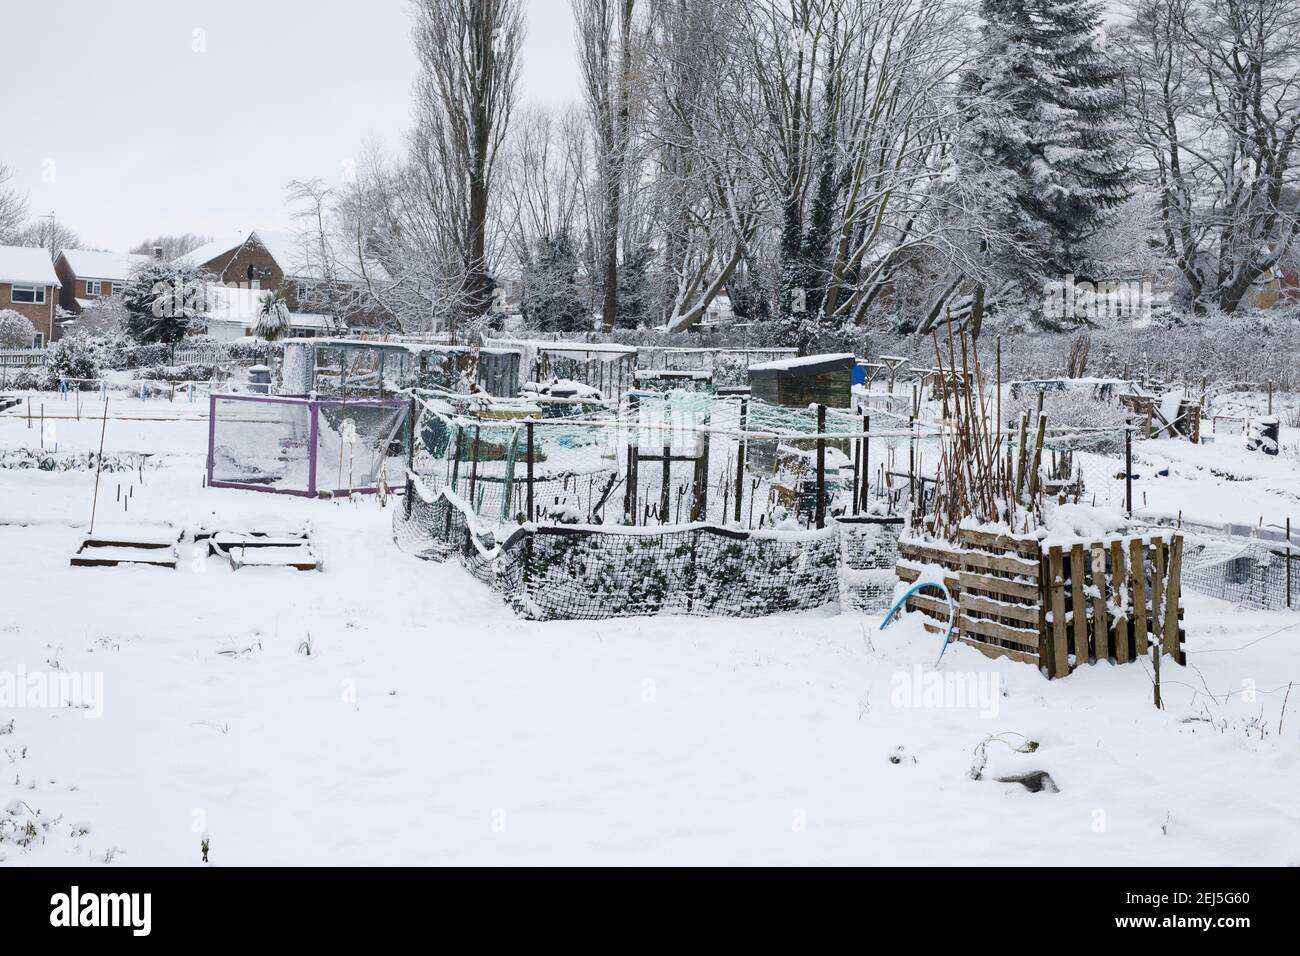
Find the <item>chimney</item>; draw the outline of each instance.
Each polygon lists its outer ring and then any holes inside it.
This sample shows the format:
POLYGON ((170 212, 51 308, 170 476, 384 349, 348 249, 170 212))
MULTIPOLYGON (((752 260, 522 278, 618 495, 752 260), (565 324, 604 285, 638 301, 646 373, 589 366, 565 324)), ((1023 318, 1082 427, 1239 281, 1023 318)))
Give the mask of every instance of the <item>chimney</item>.
POLYGON ((163 247, 160 245, 154 245, 153 248, 153 253, 155 260, 161 261, 163 258, 163 247))

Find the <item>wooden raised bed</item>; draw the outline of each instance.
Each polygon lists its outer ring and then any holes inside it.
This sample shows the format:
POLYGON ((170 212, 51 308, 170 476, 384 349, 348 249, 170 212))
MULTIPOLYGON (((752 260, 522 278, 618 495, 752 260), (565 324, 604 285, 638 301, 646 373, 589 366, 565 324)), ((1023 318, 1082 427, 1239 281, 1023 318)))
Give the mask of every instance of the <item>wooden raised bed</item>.
MULTIPOLYGON (((944 568, 944 582, 957 606, 956 637, 988 654, 1039 665, 1049 677, 1063 677, 1082 664, 1106 659, 1125 664, 1147 654, 1149 636, 1158 635, 1164 652, 1184 664, 1180 579, 1183 539, 1178 533, 1074 541, 1042 547, 1038 539, 962 529, 957 546, 918 538, 900 538, 897 575, 907 583, 918 581, 926 564, 944 568)), ((946 630, 950 610, 946 602, 936 594, 909 597, 908 607, 936 620, 932 630, 946 630)))

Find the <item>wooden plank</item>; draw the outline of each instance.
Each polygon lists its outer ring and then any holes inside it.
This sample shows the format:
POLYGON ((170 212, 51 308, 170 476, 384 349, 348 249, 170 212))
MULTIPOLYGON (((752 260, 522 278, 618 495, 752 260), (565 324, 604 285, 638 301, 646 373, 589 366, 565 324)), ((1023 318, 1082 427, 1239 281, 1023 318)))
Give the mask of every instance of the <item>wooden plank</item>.
POLYGON ((1066 616, 1064 595, 1062 550, 1059 546, 1053 546, 1049 553, 1049 578, 1048 585, 1049 601, 1052 613, 1050 659, 1051 677, 1065 677, 1069 672, 1067 649, 1066 616))
MULTIPOLYGON (((907 583, 915 583, 920 577, 920 569, 901 563, 895 566, 895 574, 901 580, 907 583)), ((959 593, 960 587, 958 579, 954 577, 945 576, 944 583, 955 596, 959 593)))
POLYGON ((906 607, 910 610, 914 610, 941 618, 946 624, 951 616, 951 610, 947 601, 937 598, 928 597, 921 594, 914 594, 908 597, 906 607))
POLYGON ((1039 656, 1035 653, 989 644, 965 637, 958 637, 961 642, 975 648, 988 657, 993 658, 1005 657, 1015 661, 1030 664, 1036 666, 1040 663, 1039 656))
POLYGON ((900 541, 898 547, 899 555, 926 563, 937 563, 947 567, 957 568, 961 562, 962 555, 958 552, 908 541, 900 541))
POLYGON ((1036 608, 1042 596, 1038 585, 1019 580, 989 576, 970 571, 962 570, 958 577, 962 591, 969 589, 991 592, 1009 598, 1020 598, 1032 601, 1036 608))
POLYGON ((968 551, 961 554, 961 566, 963 570, 970 568, 986 570, 994 570, 1014 574, 1031 579, 1038 575, 1038 561, 1007 555, 995 555, 984 552, 968 551))
POLYGON ((1180 617, 1181 569, 1184 536, 1176 535, 1171 539, 1168 572, 1168 585, 1166 591, 1166 607, 1164 617, 1164 650, 1181 663, 1185 663, 1182 652, 1178 622, 1180 617))
POLYGON ((964 591, 959 596, 958 603, 960 610, 1007 618, 1027 623, 1036 633, 1039 616, 1038 605, 1006 604, 964 591))
POLYGON ((1108 618, 1106 600, 1105 553, 1101 546, 1093 545, 1091 551, 1091 576, 1092 584, 1097 593, 1093 596, 1093 622, 1094 650, 1097 661, 1107 661, 1110 655, 1110 626, 1108 618))
POLYGON ((1090 659, 1088 639, 1087 618, 1087 604, 1084 574, 1084 553, 1082 544, 1074 544, 1071 548, 1070 558, 1071 578, 1070 586, 1071 592, 1070 604, 1073 615, 1073 632, 1076 662, 1076 666, 1089 663, 1090 659))
POLYGON ((1037 539, 1025 539, 1012 537, 1007 535, 984 532, 973 529, 960 529, 959 534, 959 543, 977 548, 1006 550, 1036 560, 1040 555, 1041 549, 1037 539))
POLYGON ((1111 571, 1112 592, 1116 611, 1114 631, 1114 652, 1118 663, 1127 663, 1130 659, 1128 618, 1121 614, 1124 596, 1129 593, 1125 554, 1119 540, 1111 543, 1112 566, 1111 571))
POLYGON ((1140 539, 1132 539, 1130 543, 1130 563, 1129 576, 1132 597, 1134 648, 1137 659, 1141 659, 1148 651, 1148 643, 1145 572, 1145 543, 1140 539))
POLYGON ((962 634, 977 634, 1006 641, 1036 652, 1039 644, 1039 634, 1037 630, 1015 627, 990 620, 975 618, 963 614, 959 617, 962 634))

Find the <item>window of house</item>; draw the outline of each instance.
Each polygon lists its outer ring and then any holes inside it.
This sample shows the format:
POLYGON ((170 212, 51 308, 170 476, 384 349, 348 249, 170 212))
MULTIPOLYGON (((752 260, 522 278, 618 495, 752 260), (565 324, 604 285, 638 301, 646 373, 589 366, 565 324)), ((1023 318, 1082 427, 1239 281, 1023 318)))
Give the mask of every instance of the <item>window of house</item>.
POLYGON ((11 302, 21 304, 45 304, 45 286, 27 285, 16 285, 11 286, 11 302))
POLYGON ((35 336, 32 345, 33 349, 43 349, 45 346, 45 338, 44 333, 38 333, 35 336))
POLYGON ((87 296, 98 297, 102 295, 102 280, 85 280, 87 296))

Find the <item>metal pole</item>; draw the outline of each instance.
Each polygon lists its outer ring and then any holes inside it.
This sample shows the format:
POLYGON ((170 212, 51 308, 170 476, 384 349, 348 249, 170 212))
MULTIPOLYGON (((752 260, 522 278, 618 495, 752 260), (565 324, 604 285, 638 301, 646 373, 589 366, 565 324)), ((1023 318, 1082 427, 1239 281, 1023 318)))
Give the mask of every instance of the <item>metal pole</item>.
POLYGON ((1126 506, 1128 517, 1132 517, 1133 510, 1132 483, 1133 476, 1132 471, 1132 430, 1126 427, 1125 436, 1125 458, 1126 506))
POLYGON ((869 450, 870 434, 870 416, 863 416, 862 461, 861 504, 861 510, 865 512, 869 507, 869 486, 870 464, 869 450))
POLYGON ((527 442, 526 461, 527 512, 527 520, 531 522, 535 519, 534 500, 534 423, 531 419, 526 422, 526 438, 527 442))
POLYGON ((825 438, 821 437, 825 431, 826 409, 825 404, 818 404, 817 409, 817 425, 818 433, 816 457, 816 503, 815 514, 816 528, 821 529, 825 524, 825 438))
POLYGON ((748 399, 742 398, 740 404, 740 434, 737 443, 734 518, 738 525, 742 518, 742 503, 744 484, 744 474, 746 439, 744 433, 747 428, 747 413, 748 399))
POLYGON ((472 453, 469 489, 469 507, 472 512, 477 513, 475 501, 475 494, 480 443, 480 432, 481 426, 476 421, 471 455, 472 453))
POLYGON ((1292 608, 1292 563, 1291 540, 1291 520, 1289 516, 1286 520, 1286 537, 1287 541, 1286 556, 1286 604, 1288 608, 1292 608))

